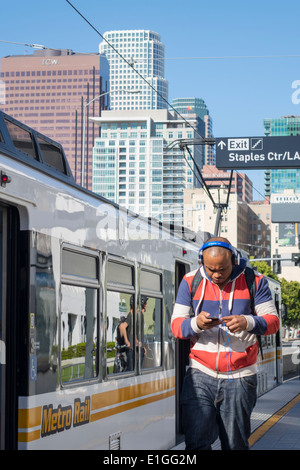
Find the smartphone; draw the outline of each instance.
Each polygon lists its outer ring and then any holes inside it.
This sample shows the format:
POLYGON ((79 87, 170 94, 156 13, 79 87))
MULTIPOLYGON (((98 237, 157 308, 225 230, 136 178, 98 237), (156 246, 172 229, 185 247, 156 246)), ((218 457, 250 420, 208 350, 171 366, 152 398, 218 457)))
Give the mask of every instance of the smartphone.
POLYGON ((207 318, 212 320, 212 322, 218 322, 219 320, 219 318, 217 317, 210 317, 212 316, 209 317, 207 318))

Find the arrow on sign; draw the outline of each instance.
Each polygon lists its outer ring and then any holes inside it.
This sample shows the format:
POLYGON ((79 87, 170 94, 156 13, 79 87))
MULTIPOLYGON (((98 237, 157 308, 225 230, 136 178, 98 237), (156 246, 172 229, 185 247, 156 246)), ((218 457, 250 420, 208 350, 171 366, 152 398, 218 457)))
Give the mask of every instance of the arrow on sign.
POLYGON ((226 143, 224 141, 220 141, 218 144, 218 147, 222 147, 221 148, 222 151, 225 145, 226 148, 226 143))

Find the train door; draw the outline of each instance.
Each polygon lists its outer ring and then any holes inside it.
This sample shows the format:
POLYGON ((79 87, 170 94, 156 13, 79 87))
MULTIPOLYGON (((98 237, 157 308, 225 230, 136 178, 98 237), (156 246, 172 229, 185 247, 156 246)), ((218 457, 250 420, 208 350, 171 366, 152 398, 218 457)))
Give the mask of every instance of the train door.
POLYGON ((16 344, 14 339, 16 330, 15 322, 16 316, 16 277, 17 273, 16 266, 16 232, 17 234, 16 214, 14 210, 0 205, 0 450, 4 449, 11 450, 16 448, 17 432, 17 415, 16 368, 16 344))
MULTIPOLYGON (((182 415, 180 403, 180 397, 184 378, 189 361, 190 340, 177 340, 176 343, 176 433, 178 443, 182 438, 182 415)), ((176 297, 178 290, 179 286, 182 279, 185 274, 190 271, 190 267, 188 264, 176 261, 175 272, 175 291, 176 297)))

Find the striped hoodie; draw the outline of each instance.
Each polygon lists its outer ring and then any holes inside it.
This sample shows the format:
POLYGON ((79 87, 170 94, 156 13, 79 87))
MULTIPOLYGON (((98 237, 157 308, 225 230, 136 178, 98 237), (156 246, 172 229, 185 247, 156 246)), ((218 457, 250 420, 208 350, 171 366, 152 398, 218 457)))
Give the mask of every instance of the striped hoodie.
POLYGON ((199 267, 203 278, 197 290, 193 301, 191 301, 191 286, 196 270, 185 275, 180 284, 171 320, 172 331, 175 337, 181 339, 190 339, 190 366, 197 368, 215 377, 224 378, 240 377, 255 374, 258 349, 257 335, 270 335, 276 333, 279 328, 279 321, 277 313, 266 278, 262 274, 255 273, 256 285, 256 292, 254 300, 255 315, 251 314, 250 296, 244 272, 247 260, 241 259, 239 265, 234 268, 231 279, 221 291, 217 285, 211 282, 205 271, 204 266, 199 267), (246 318, 247 324, 246 330, 233 334, 223 323, 208 330, 200 330, 196 323, 196 317, 202 310, 220 318, 230 315, 242 315, 246 318), (192 303, 195 314, 190 317, 190 311, 192 303))

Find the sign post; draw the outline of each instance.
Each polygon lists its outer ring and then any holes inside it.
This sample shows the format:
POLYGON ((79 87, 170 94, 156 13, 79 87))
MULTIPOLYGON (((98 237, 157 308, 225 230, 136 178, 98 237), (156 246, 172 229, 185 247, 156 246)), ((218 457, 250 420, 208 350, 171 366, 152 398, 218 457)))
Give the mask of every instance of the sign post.
POLYGON ((220 169, 257 169, 300 168, 300 136, 285 136, 273 137, 246 137, 216 138, 216 166, 220 169))

